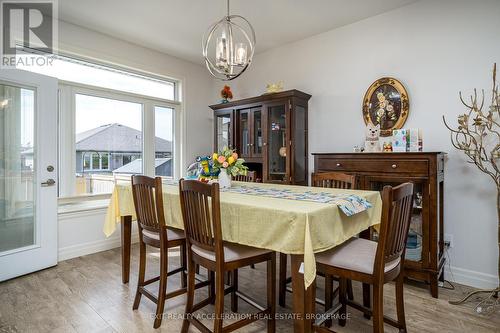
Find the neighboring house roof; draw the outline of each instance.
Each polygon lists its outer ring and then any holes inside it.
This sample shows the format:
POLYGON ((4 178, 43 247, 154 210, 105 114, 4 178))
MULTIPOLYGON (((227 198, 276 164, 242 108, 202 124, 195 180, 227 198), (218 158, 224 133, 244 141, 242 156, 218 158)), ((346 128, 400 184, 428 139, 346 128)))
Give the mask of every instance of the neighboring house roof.
MULTIPOLYGON (((113 169, 113 173, 137 174, 143 173, 142 168, 142 159, 137 159, 125 165, 114 170, 113 169)), ((172 158, 156 158, 155 161, 155 168, 156 168, 172 160, 170 159, 172 158)))
MULTIPOLYGON (((80 133, 76 133, 76 151, 88 151, 111 152, 142 152, 142 133, 138 130, 116 123, 105 125, 80 133)), ((172 152, 172 143, 173 142, 156 137, 155 140, 155 148, 156 152, 172 152)))

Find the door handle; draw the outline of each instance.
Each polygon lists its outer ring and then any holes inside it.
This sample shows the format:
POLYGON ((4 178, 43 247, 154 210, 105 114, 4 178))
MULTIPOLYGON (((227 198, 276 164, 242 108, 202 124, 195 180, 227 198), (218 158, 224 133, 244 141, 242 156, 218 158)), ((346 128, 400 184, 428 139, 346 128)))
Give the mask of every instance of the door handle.
POLYGON ((46 181, 41 183, 42 188, 43 187, 47 187, 55 185, 56 181, 53 179, 49 179, 46 181))

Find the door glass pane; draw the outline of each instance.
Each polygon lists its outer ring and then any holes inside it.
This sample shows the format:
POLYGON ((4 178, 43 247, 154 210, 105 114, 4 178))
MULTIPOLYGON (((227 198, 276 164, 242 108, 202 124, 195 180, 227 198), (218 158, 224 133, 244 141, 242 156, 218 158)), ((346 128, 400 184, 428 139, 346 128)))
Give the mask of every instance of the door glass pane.
POLYGON ((253 125, 254 129, 253 128, 254 138, 253 146, 254 148, 254 154, 261 154, 262 152, 262 146, 263 142, 262 137, 262 118, 261 114, 262 114, 260 110, 253 112, 254 121, 253 125))
POLYGON ((174 127, 174 108, 160 107, 156 106, 155 109, 155 174, 158 176, 169 177, 173 177, 173 149, 174 127))
POLYGON ((285 105, 276 105, 268 108, 269 121, 268 122, 269 130, 268 128, 269 137, 268 160, 269 180, 273 180, 286 181, 286 116, 285 105))
POLYGON ((250 143, 249 122, 249 115, 246 111, 245 113, 241 113, 240 117, 241 139, 241 155, 244 156, 248 156, 250 153, 250 143))
POLYGON ((231 119, 230 115, 220 115, 216 117, 216 122, 217 140, 216 149, 219 151, 223 150, 224 147, 231 147, 231 119))
POLYGON ((35 244, 35 185, 36 181, 34 157, 35 137, 34 117, 35 113, 35 91, 33 90, 0 84, 0 253, 6 251, 24 247, 35 244))
POLYGON ((76 169, 75 180, 76 195, 112 193, 116 177, 142 173, 142 104, 81 94, 75 94, 76 169))

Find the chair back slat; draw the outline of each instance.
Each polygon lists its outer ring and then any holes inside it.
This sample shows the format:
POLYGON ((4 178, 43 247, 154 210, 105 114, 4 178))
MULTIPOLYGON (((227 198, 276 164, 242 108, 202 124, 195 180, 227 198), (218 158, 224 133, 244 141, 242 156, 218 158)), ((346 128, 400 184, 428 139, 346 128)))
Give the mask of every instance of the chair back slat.
POLYGON ((376 266, 383 270, 384 265, 399 258, 404 259, 404 257, 409 229, 410 225, 413 206, 413 191, 414 185, 411 183, 405 183, 395 187, 385 186, 382 193, 383 204, 381 226, 379 241, 375 263, 376 266))
POLYGON ((237 181, 246 182, 256 182, 256 172, 254 171, 249 171, 248 170, 247 175, 238 175, 233 177, 233 180, 237 181))
POLYGON ((211 185, 194 180, 187 180, 181 179, 179 184, 180 190, 180 198, 186 236, 187 240, 189 244, 198 246, 209 251, 216 252, 216 256, 223 255, 222 248, 222 234, 220 216, 220 210, 219 187, 217 182, 211 185))
POLYGON ((338 172, 323 172, 321 173, 313 173, 311 178, 312 182, 312 186, 317 187, 329 188, 344 189, 356 189, 356 176, 342 173, 338 172))
POLYGON ((163 206, 162 189, 161 177, 154 178, 138 175, 134 175, 131 180, 132 182, 132 187, 133 199, 138 223, 140 229, 145 229, 150 231, 159 233, 162 228, 166 227, 165 222, 163 206))

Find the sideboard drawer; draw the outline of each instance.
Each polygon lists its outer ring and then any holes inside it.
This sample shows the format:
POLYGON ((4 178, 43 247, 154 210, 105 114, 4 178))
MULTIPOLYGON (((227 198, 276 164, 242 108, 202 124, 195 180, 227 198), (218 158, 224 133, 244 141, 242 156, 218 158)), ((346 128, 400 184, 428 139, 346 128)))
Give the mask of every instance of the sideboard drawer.
POLYGON ((317 169, 320 171, 325 170, 332 171, 336 170, 346 172, 371 172, 394 173, 410 173, 417 176, 427 176, 429 171, 427 160, 407 160, 393 159, 395 160, 385 159, 381 160, 375 159, 338 159, 323 158, 319 159, 317 169))

